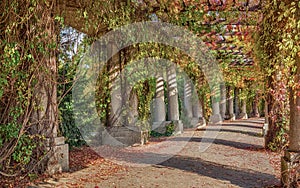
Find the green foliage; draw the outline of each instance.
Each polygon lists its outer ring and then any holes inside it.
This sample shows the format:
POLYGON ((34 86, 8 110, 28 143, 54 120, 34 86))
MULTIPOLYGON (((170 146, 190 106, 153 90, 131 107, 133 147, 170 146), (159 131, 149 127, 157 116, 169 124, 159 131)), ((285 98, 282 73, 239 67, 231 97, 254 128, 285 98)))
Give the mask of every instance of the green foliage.
POLYGON ((136 91, 138 98, 138 111, 140 120, 144 120, 143 121, 150 119, 150 114, 151 116, 150 109, 151 103, 153 98, 155 94, 156 88, 156 79, 152 78, 153 79, 149 79, 143 82, 143 81, 140 82, 134 86, 134 90, 136 91))
POLYGON ((14 153, 12 155, 13 159, 17 162, 22 164, 25 165, 29 163, 33 154, 34 149, 36 149, 39 145, 39 139, 43 138, 38 135, 22 135, 19 140, 18 144, 15 149, 14 153))
POLYGON ((173 135, 173 134, 175 130, 175 125, 172 123, 170 123, 170 124, 166 126, 166 129, 165 136, 169 136, 173 135))
POLYGON ((264 18, 260 26, 260 29, 256 37, 257 38, 256 55, 259 59, 261 68, 263 71, 267 81, 266 86, 266 96, 268 96, 269 110, 269 121, 271 125, 273 138, 269 145, 272 150, 279 149, 285 146, 287 139, 285 138, 285 134, 289 125, 289 95, 288 88, 294 89, 299 86, 294 79, 295 72, 296 68, 295 61, 300 48, 299 44, 297 42, 300 36, 299 29, 300 22, 299 17, 299 8, 300 4, 292 1, 278 1, 268 0, 263 10, 264 18))
POLYGON ((38 175, 34 173, 29 173, 28 176, 30 179, 30 181, 33 181, 37 179, 38 177, 38 175))
MULTIPOLYGON (((59 26, 64 23, 64 16, 54 14, 57 7, 49 1, 22 1, 14 0, 9 3, 4 1, 1 15, 0 56, 0 150, 0 166, 5 172, 12 169, 16 171, 21 170, 32 161, 38 161, 42 157, 38 153, 40 144, 45 138, 37 136, 45 133, 46 123, 35 121, 35 112, 46 110, 37 94, 40 89, 40 85, 47 86, 56 83, 56 70, 48 69, 49 57, 55 58, 58 46, 57 42, 59 26), (15 162, 21 165, 15 168, 15 162), (8 146, 12 146, 9 150, 5 150, 8 146)), ((275 91, 274 97, 281 97, 277 108, 272 112, 278 123, 278 135, 280 144, 285 131, 288 119, 279 123, 278 119, 286 119, 287 115, 285 93, 281 94, 276 93, 281 88, 295 87, 290 70, 295 71, 294 60, 295 56, 299 49, 298 43, 300 23, 295 14, 299 8, 299 4, 294 2, 289 5, 275 1, 270 1, 265 8, 265 16, 258 39, 257 54, 261 61, 261 66, 264 74, 270 76, 274 73, 280 72, 284 79, 280 86, 271 88, 270 92, 275 91), (281 107, 285 112, 280 111, 281 107)), ((73 42, 68 49, 62 49, 59 57, 58 78, 58 88, 60 119, 60 134, 64 135, 71 146, 77 146, 85 144, 74 122, 73 105, 71 92, 76 67, 85 51, 85 45, 90 43, 94 38, 88 38, 79 46, 77 55, 70 55, 69 50, 75 47, 73 42)), ((94 1, 92 7, 81 8, 78 12, 86 22, 80 29, 90 28, 97 34, 108 31, 116 27, 146 18, 155 8, 145 7, 149 12, 135 8, 133 1, 94 1), (92 21, 99 22, 98 26, 92 21)), ((123 49, 122 61, 119 66, 119 71, 123 70, 126 65, 131 59, 149 57, 154 56, 169 59, 179 64, 195 83, 199 96, 203 100, 206 119, 211 114, 209 89, 203 74, 195 61, 183 54, 180 50, 158 44, 141 44, 137 47, 139 55, 127 53, 128 49, 123 49)), ((224 30, 223 25, 205 26, 201 23, 215 19, 219 13, 214 12, 206 13, 201 6, 187 6, 181 11, 170 1, 170 8, 165 4, 156 11, 159 18, 187 28, 200 37, 209 32, 220 32, 224 30)), ((230 85, 247 88, 252 88, 244 91, 249 93, 256 83, 261 80, 260 70, 250 69, 234 70, 228 67, 228 60, 232 57, 226 56, 221 65, 226 82, 230 85), (248 81, 253 77, 258 79, 248 81)), ((155 92, 155 79, 149 79, 141 81, 134 85, 134 91, 139 99, 138 108, 139 118, 149 129, 149 123, 144 121, 150 118, 150 105, 155 92)), ((109 72, 112 67, 108 67, 99 78, 96 95, 96 104, 100 118, 107 125, 110 108, 110 78, 109 72)), ((164 136, 170 136, 174 131, 174 125, 170 123, 164 136)), ((236 44, 240 42, 236 39, 232 42, 236 44)), ((236 17, 236 14, 231 14, 230 17, 236 17)), ((153 131, 152 135, 157 135, 153 131)), ((34 178, 34 174, 29 176, 34 178)))
POLYGON ((61 32, 61 36, 64 40, 64 42, 61 46, 62 53, 60 54, 58 72, 59 74, 58 94, 60 102, 59 104, 60 120, 60 124, 59 128, 62 134, 66 139, 66 143, 68 143, 71 148, 81 146, 86 144, 78 128, 76 127, 73 110, 72 89, 76 72, 77 65, 81 60, 85 52, 87 47, 90 43, 89 38, 84 36, 80 33, 71 28, 64 28, 61 32))
POLYGON ((72 102, 69 102, 70 99, 67 98, 70 96, 67 96, 62 102, 60 106, 59 105, 61 116, 61 122, 60 127, 59 127, 62 134, 66 139, 66 143, 68 143, 71 148, 81 146, 86 144, 86 143, 82 137, 80 132, 78 128, 76 126, 74 119, 73 109, 72 102))
MULTIPOLYGON (((49 118, 47 108, 55 107, 55 101, 51 102, 47 101, 55 88, 51 87, 51 83, 55 83, 56 73, 55 61, 57 49, 57 27, 55 20, 52 16, 54 6, 50 5, 45 1, 18 1, 14 0, 9 2, 3 2, 1 7, 0 42, 0 115, 0 170, 13 176, 20 175, 30 170, 36 170, 37 164, 43 157, 45 149, 43 144, 44 140, 43 135, 48 134, 45 130, 49 125, 49 118), (48 102, 49 107, 43 104, 44 100, 48 102), (46 90, 47 94, 43 95, 43 90, 46 90)), ((55 123, 55 116, 50 123, 55 123)))
POLYGON ((175 126, 174 123, 169 123, 171 124, 166 125, 166 131, 164 133, 160 133, 153 130, 150 132, 150 136, 153 137, 161 137, 165 136, 169 137, 167 136, 172 136, 175 130, 175 126))
POLYGON ((96 106, 98 110, 98 114, 100 118, 101 122, 103 122, 103 124, 107 126, 108 124, 108 119, 110 108, 111 98, 111 92, 109 88, 110 81, 109 79, 109 75, 108 71, 103 70, 102 74, 99 75, 97 91, 96 92, 96 106))

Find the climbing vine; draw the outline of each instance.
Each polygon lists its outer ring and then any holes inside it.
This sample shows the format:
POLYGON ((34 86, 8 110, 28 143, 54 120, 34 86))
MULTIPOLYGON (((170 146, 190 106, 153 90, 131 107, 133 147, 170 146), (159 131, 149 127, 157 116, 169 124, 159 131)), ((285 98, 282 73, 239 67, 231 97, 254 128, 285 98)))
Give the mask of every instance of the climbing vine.
POLYGON ((261 66, 267 81, 266 89, 268 88, 266 92, 268 105, 270 129, 267 136, 267 143, 269 148, 273 150, 278 150, 285 146, 287 142, 287 132, 289 124, 289 97, 294 97, 289 95, 289 88, 294 89, 299 87, 299 83, 296 83, 294 77, 296 69, 296 58, 299 51, 299 27, 300 29, 299 12, 300 4, 294 1, 278 1, 274 0, 267 2, 264 8, 264 18, 259 28, 259 31, 257 35, 257 41, 256 54, 260 61, 260 66, 261 66))
MULTIPOLYGON (((72 111, 72 101, 70 93, 74 79, 75 68, 84 52, 84 45, 89 44, 96 38, 117 27, 142 20, 165 21, 187 28, 204 40, 208 33, 221 33, 225 30, 223 24, 206 24, 224 16, 234 18, 238 13, 219 13, 215 11, 208 11, 206 6, 175 1, 142 2, 138 1, 99 1, 85 2, 73 1, 69 8, 65 3, 58 5, 55 1, 17 0, 7 1, 0 3, 0 40, 0 70, 0 174, 6 176, 15 176, 23 174, 37 173, 44 170, 36 168, 47 154, 45 147, 46 137, 52 137, 63 134, 66 138, 68 143, 75 146, 82 144, 78 131, 74 129, 74 121, 72 111), (64 25, 72 26, 88 35, 79 53, 71 59, 67 52, 58 48, 60 39, 59 32, 64 25), (58 131, 54 131, 60 122, 61 127, 58 131), (59 49, 62 54, 58 56, 59 49)), ((286 132, 289 120, 288 88, 297 89, 300 85, 295 82, 295 59, 299 50, 299 12, 300 4, 292 1, 284 1, 268 0, 264 9, 264 16, 257 38, 256 54, 260 63, 261 69, 252 68, 232 69, 229 65, 230 56, 214 55, 225 60, 220 63, 228 85, 244 88, 251 88, 243 93, 244 97, 250 93, 256 82, 262 80, 263 74, 268 82, 265 88, 270 88, 266 91, 271 125, 269 147, 275 149, 286 144, 286 132)), ((127 63, 135 59, 154 56, 168 59, 178 64, 194 82, 205 109, 206 119, 211 113, 209 88, 202 72, 194 60, 183 54, 180 50, 158 44, 140 44, 123 50, 119 54, 118 71, 124 70, 127 63)), ((98 83, 96 95, 96 104, 100 118, 108 125, 107 121, 110 114, 110 83, 112 67, 118 65, 112 64, 102 70, 98 83)), ((155 79, 141 80, 133 86, 139 102, 138 107, 139 117, 143 120, 150 117, 150 104, 155 92, 155 79)), ((216 42, 211 40, 212 49, 216 47, 216 42)), ((239 41, 236 37, 232 42, 238 45, 239 41)))
POLYGON ((46 153, 44 142, 50 124, 56 124, 56 117, 48 116, 47 109, 56 111, 50 98, 54 93, 56 88, 51 86, 51 83, 55 83, 55 74, 56 70, 55 63, 57 44, 57 26, 55 20, 51 17, 51 13, 55 5, 54 3, 33 1, 5 1, 1 3, 1 20, 0 29, 1 33, 0 38, 1 42, 0 47, 0 67, 1 71, 0 78, 0 159, 0 174, 6 176, 19 176, 25 173, 32 173, 44 158, 46 153), (47 104, 41 107, 41 101, 47 104), (41 84, 46 82, 48 85, 41 84))

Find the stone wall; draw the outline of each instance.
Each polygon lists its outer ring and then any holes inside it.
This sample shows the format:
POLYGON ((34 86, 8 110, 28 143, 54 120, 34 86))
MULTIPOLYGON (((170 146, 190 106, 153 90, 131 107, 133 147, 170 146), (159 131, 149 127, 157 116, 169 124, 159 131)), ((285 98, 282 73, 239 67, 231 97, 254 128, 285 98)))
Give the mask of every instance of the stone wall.
POLYGON ((144 131, 139 128, 140 127, 134 126, 135 127, 131 126, 130 127, 124 126, 116 126, 108 129, 105 129, 102 133, 102 143, 103 145, 120 146, 128 146, 136 144, 141 144, 141 145, 145 144, 148 140, 149 135, 148 131, 144 131))

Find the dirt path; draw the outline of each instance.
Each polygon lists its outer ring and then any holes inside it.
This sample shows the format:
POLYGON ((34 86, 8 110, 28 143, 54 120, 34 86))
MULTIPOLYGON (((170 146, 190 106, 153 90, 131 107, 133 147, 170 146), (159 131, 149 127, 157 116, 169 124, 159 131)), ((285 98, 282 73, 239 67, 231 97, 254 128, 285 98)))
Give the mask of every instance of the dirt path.
MULTIPOLYGON (((268 187, 279 183, 274 168, 270 163, 269 156, 263 148, 263 138, 261 137, 262 123, 263 119, 250 119, 223 123, 222 126, 207 126, 206 129, 194 132, 190 130, 181 135, 162 142, 141 147, 136 147, 115 152, 119 155, 114 155, 114 159, 120 161, 122 160, 132 165, 128 166, 117 165, 111 168, 111 163, 102 163, 91 165, 84 169, 76 171, 72 173, 65 173, 54 178, 48 180, 44 183, 34 187, 105 187, 127 188, 132 187, 136 188, 169 187, 175 188, 210 187, 268 187), (105 170, 108 172, 114 172, 106 176, 102 175, 105 170), (210 146, 204 152, 200 152, 205 146, 210 146), (218 136, 214 139, 215 134, 218 136), (174 148, 170 150, 167 148, 174 148)), ((102 152, 105 148, 100 148, 102 152)))

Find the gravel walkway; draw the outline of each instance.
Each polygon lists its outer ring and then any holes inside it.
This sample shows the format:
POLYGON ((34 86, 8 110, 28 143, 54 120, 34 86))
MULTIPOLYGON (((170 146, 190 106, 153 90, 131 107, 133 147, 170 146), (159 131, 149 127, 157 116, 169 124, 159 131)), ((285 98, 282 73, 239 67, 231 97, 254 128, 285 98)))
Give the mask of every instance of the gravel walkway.
POLYGON ((115 153, 110 159, 119 163, 128 165, 125 170, 118 171, 106 177, 96 175, 104 169, 109 171, 109 166, 104 166, 100 164, 96 164, 84 169, 70 173, 65 173, 69 176, 63 176, 53 179, 49 179, 44 183, 33 187, 101 187, 105 188, 109 187, 118 188, 150 188, 154 187, 169 188, 187 188, 210 187, 272 187, 280 182, 276 177, 274 169, 270 162, 269 156, 263 148, 263 137, 261 136, 263 119, 251 119, 247 120, 239 120, 232 122, 227 121, 220 125, 208 126, 198 131, 186 130, 184 134, 156 143, 152 143, 145 146, 132 147, 121 150, 113 151, 103 147, 98 149, 100 153, 115 153))

